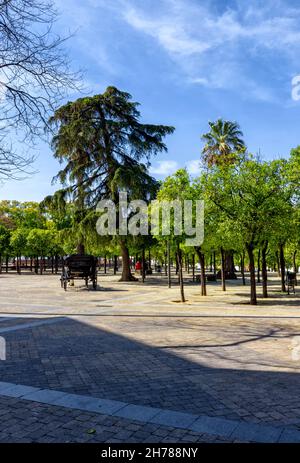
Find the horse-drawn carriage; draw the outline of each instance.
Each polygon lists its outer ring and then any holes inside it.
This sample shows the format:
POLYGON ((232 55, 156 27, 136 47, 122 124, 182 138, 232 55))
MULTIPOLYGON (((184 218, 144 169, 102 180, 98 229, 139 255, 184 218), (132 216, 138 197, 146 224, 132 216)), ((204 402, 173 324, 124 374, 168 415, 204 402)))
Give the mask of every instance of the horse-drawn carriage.
POLYGON ((87 287, 90 280, 92 283, 93 289, 97 289, 97 258, 90 255, 86 255, 74 254, 64 258, 63 263, 63 267, 61 277, 61 286, 66 292, 68 283, 72 282, 73 284, 75 279, 84 279, 87 287))
POLYGON ((293 291, 295 295, 295 285, 297 285, 297 274, 294 272, 287 271, 286 276, 286 283, 288 294, 290 294, 290 291, 293 291))

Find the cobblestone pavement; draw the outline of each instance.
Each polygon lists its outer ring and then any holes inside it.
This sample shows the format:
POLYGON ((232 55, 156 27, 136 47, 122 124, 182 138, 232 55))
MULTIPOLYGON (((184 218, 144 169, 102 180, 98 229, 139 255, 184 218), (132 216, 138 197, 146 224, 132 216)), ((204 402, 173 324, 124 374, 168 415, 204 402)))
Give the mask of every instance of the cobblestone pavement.
MULTIPOLYGON (((140 282, 131 284, 118 283, 114 276, 100 276, 101 290, 93 292, 78 285, 65 293, 61 290, 57 276, 15 275, 0 276, 0 335, 6 339, 7 359, 0 362, 0 380, 15 383, 123 401, 129 403, 249 422, 275 425, 300 429, 299 377, 300 359, 297 353, 300 336, 299 289, 296 296, 282 297, 276 280, 271 280, 270 298, 254 308, 246 304, 249 288, 230 284, 226 293, 222 292, 219 284, 208 284, 209 297, 199 297, 199 286, 190 284, 186 286, 187 304, 178 303, 179 287, 166 288, 164 277, 151 278, 143 287, 140 282)), ((37 405, 45 415, 58 407, 37 405)), ((88 440, 96 436, 85 436, 88 440)), ((13 406, 8 400, 7 407, 13 406)))

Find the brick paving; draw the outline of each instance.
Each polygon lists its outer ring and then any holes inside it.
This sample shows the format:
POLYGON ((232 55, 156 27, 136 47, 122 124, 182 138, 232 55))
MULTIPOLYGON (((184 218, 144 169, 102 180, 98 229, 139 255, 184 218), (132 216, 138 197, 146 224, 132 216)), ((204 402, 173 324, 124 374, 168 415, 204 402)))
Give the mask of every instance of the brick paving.
MULTIPOLYGON (((186 288, 188 303, 184 305, 172 302, 178 299, 178 288, 167 289, 161 277, 154 278, 143 287, 139 284, 120 284, 112 277, 101 277, 102 290, 95 292, 76 287, 65 293, 59 288, 58 276, 2 275, 0 281, 0 329, 12 327, 11 331, 0 333, 6 340, 7 360, 0 362, 0 380, 20 384, 128 402, 134 404, 223 418, 249 423, 258 423, 300 429, 299 378, 300 361, 293 360, 291 354, 295 341, 300 334, 299 293, 283 298, 278 292, 277 281, 273 281, 270 300, 254 309, 244 304, 249 288, 229 285, 226 294, 221 292, 219 285, 210 284, 208 298, 199 298, 199 287, 190 285, 186 288), (42 324, 21 329, 19 325, 38 322, 42 324), (64 317, 53 324, 46 324, 55 316, 64 317)), ((46 414, 57 407, 37 405, 46 414)), ((129 438, 141 440, 142 435, 129 438)), ((89 435, 85 439, 96 438, 89 435)))
POLYGON ((72 442, 91 443, 99 442, 104 443, 131 442, 154 443, 158 442, 181 443, 208 442, 233 442, 221 437, 201 434, 186 430, 152 424, 142 424, 136 421, 104 415, 95 414, 78 410, 72 410, 67 408, 47 405, 13 398, 0 397, 0 443, 9 442, 24 443, 28 442, 51 443, 61 443, 72 442))

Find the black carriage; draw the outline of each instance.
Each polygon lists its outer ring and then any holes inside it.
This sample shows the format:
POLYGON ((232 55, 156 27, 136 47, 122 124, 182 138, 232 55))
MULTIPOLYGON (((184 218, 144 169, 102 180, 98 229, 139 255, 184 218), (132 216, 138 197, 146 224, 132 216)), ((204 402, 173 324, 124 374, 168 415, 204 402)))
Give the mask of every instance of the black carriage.
POLYGON ((290 291, 293 291, 295 295, 295 285, 297 285, 297 276, 295 272, 293 272, 287 271, 286 278, 286 283, 288 294, 290 294, 290 291))
POLYGON ((64 258, 63 263, 63 267, 61 277, 61 285, 66 292, 67 286, 69 282, 74 282, 75 279, 84 279, 87 287, 90 280, 94 289, 98 288, 97 287, 97 258, 90 255, 86 255, 74 254, 64 258))

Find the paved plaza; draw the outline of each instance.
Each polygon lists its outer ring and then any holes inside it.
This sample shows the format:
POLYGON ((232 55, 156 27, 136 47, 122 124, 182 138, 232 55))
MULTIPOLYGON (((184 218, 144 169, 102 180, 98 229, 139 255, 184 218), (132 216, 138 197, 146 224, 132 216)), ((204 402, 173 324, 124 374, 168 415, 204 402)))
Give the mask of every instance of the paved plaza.
POLYGON ((60 287, 59 275, 4 274, 0 275, 0 334, 6 342, 6 360, 0 361, 0 442, 229 442, 260 441, 273 442, 300 441, 300 301, 298 287, 295 295, 281 296, 278 278, 270 277, 270 298, 253 307, 248 305, 249 286, 243 287, 240 282, 229 282, 224 294, 219 283, 208 283, 208 297, 201 297, 199 284, 193 284, 186 274, 186 304, 179 303, 179 286, 169 289, 164 275, 153 276, 144 283, 120 283, 117 276, 99 275, 99 290, 86 289, 79 281, 65 293, 60 287))

